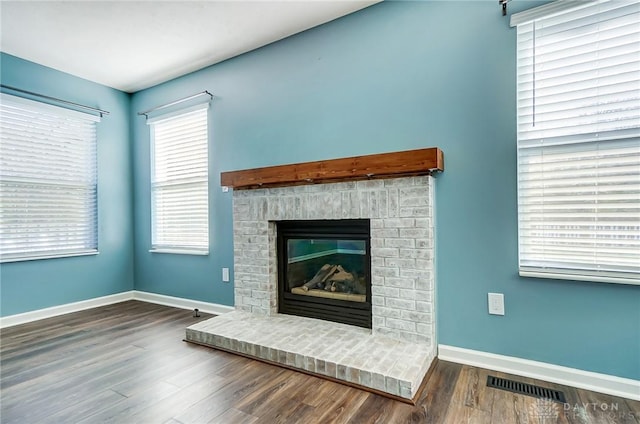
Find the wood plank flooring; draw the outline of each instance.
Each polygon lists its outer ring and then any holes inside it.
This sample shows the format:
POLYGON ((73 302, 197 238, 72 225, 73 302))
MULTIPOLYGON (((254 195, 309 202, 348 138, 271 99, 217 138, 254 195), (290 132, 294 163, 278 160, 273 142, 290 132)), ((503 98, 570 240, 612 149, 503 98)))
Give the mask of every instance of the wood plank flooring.
POLYGON ((130 301, 3 329, 0 334, 0 423, 183 423, 356 423, 563 423, 611 423, 640 424, 640 403, 593 392, 493 372, 439 360, 416 407, 343 385, 182 341, 186 326, 210 317, 192 318, 192 312, 143 302, 130 301), (565 391, 568 404, 547 403, 528 397, 485 387, 488 373, 565 391))

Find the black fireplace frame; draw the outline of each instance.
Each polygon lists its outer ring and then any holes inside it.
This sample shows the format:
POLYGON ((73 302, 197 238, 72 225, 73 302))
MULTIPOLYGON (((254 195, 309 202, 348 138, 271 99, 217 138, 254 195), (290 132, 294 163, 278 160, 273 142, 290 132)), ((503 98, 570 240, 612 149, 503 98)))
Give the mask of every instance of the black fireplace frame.
POLYGON ((370 219, 349 219, 347 220, 303 220, 281 221, 276 222, 277 234, 278 280, 278 312, 280 313, 327 320, 372 329, 371 294, 371 265, 370 242, 370 219), (286 291, 286 266, 288 262, 288 258, 286 246, 289 239, 310 239, 338 239, 361 240, 365 241, 366 250, 365 257, 365 267, 366 293, 365 302, 357 302, 300 295, 294 294, 286 291))

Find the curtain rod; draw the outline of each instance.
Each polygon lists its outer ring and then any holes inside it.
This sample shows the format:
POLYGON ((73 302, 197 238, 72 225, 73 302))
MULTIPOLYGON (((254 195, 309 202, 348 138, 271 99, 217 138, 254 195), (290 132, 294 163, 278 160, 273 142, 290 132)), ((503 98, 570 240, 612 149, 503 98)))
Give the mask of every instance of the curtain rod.
POLYGON ((65 100, 54 97, 41 94, 21 89, 3 84, 0 84, 0 87, 13 91, 53 101, 79 108, 99 113, 101 118, 104 115, 109 115, 110 112, 97 108, 88 106, 65 100))
POLYGON ((209 96, 213 100, 213 95, 209 91, 205 90, 204 91, 179 99, 175 101, 158 106, 142 112, 138 112, 138 115, 143 115, 148 118, 148 114, 152 112, 172 106, 173 106, 200 96, 205 94, 209 96))

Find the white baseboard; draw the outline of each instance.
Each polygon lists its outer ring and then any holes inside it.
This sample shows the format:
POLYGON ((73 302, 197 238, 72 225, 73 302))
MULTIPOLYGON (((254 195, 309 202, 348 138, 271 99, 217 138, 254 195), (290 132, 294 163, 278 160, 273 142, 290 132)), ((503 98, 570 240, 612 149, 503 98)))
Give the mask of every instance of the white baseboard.
POLYGON ((0 328, 5 328, 34 321, 80 311, 97 307, 104 306, 129 300, 137 300, 157 304, 192 310, 196 308, 203 312, 217 315, 232 311, 235 309, 229 306, 163 295, 147 292, 134 290, 86 300, 8 316, 0 317, 0 328))
POLYGON ((438 348, 438 358, 442 360, 479 367, 492 370, 541 380, 607 394, 640 401, 640 381, 598 373, 541 362, 451 346, 440 344, 438 348))
POLYGON ((202 312, 217 315, 223 314, 235 310, 234 307, 219 304, 200 301, 158 294, 149 292, 139 291, 133 291, 134 295, 133 299, 147 302, 157 304, 179 308, 192 310, 196 308, 202 312))
POLYGON ((27 312, 3 317, 0 317, 0 328, 4 328, 52 317, 97 307, 104 306, 134 299, 133 290, 115 294, 66 304, 27 312))

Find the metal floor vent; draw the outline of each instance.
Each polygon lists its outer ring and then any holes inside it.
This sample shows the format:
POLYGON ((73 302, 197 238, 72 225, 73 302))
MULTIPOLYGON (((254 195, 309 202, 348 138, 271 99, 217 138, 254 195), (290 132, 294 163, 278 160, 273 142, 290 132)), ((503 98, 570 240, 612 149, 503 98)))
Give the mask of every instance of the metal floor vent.
POLYGON ((491 387, 538 398, 547 399, 565 404, 566 400, 563 392, 534 385, 501 378, 489 375, 487 379, 487 387, 491 387))

